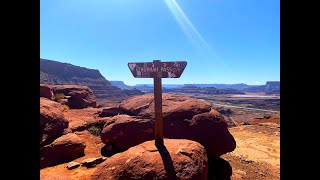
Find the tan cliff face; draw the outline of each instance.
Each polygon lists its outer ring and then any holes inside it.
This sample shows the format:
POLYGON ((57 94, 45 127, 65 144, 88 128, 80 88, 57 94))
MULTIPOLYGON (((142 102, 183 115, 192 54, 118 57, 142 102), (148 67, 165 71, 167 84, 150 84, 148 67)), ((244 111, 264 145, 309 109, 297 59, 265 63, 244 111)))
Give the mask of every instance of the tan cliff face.
POLYGON ((76 66, 71 64, 54 61, 50 60, 42 59, 40 57, 40 83, 47 84, 62 84, 83 85, 87 86, 92 90, 95 95, 97 99, 117 99, 126 98, 131 96, 144 94, 138 90, 122 90, 119 88, 111 85, 111 83, 102 76, 99 70, 85 68, 85 67, 76 66))

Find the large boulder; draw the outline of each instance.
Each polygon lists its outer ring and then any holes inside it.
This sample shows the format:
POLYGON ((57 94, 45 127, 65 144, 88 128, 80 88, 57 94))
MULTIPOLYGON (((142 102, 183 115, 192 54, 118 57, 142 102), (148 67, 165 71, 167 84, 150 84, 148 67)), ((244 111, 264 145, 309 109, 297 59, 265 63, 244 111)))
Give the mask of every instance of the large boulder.
POLYGON ((154 121, 149 119, 141 119, 126 115, 118 115, 110 118, 111 123, 113 121, 115 122, 109 125, 105 125, 101 133, 101 138, 102 142, 106 144, 107 146, 111 146, 115 149, 122 151, 126 150, 131 147, 139 144, 145 141, 154 139, 154 121))
POLYGON ((189 123, 189 128, 192 129, 192 134, 193 134, 192 140, 199 142, 206 147, 207 152, 210 157, 216 157, 220 156, 225 153, 233 151, 236 147, 236 142, 235 140, 228 130, 228 126, 223 117, 220 113, 214 110, 209 111, 211 112, 195 115, 192 119, 190 125, 189 123))
POLYGON ((84 150, 86 146, 85 144, 76 134, 72 133, 68 133, 68 134, 62 136, 58 138, 50 144, 40 148, 40 168, 42 168, 52 166, 71 161, 79 157, 85 156, 84 155, 84 150))
POLYGON ((201 180, 207 179, 208 173, 208 158, 204 147, 200 144, 191 140, 164 139, 164 146, 158 148, 154 145, 154 141, 148 141, 131 148, 124 152, 114 155, 102 163, 91 176, 91 180, 114 179, 178 179, 201 180))
POLYGON ((54 95, 55 94, 59 94, 61 93, 65 95, 63 96, 69 96, 67 105, 72 109, 80 109, 88 107, 96 107, 96 99, 92 91, 89 87, 85 86, 75 85, 55 85, 53 88, 54 95))
MULTIPOLYGON (((182 120, 176 119, 164 119, 164 137, 174 139, 187 139, 196 141, 202 144, 206 149, 210 157, 217 157, 221 155, 234 150, 236 146, 236 143, 233 137, 228 130, 227 125, 220 113, 214 110, 196 115, 190 120, 186 119, 182 120)), ((101 139, 103 143, 116 149, 122 151, 146 141, 154 139, 154 119, 143 119, 125 115, 119 115, 110 118, 115 122, 104 127, 101 134, 101 139)))
MULTIPOLYGON (((163 115, 163 119, 177 119, 181 120, 186 119, 191 119, 195 115, 201 113, 208 112, 212 109, 210 103, 190 98, 186 96, 178 95, 174 94, 162 93, 163 115)), ((122 102, 119 106, 121 109, 129 115, 133 115, 142 118, 150 118, 154 117, 154 98, 153 94, 144 94, 146 95, 136 96, 131 98, 127 100, 122 102)))
POLYGON ((52 88, 50 85, 44 84, 40 84, 40 97, 43 97, 51 100, 53 99, 53 95, 52 88))
POLYGON ((49 142, 62 135, 64 129, 68 127, 68 122, 64 117, 63 112, 62 114, 63 108, 59 103, 47 99, 42 97, 40 97, 40 144, 45 144, 49 142))

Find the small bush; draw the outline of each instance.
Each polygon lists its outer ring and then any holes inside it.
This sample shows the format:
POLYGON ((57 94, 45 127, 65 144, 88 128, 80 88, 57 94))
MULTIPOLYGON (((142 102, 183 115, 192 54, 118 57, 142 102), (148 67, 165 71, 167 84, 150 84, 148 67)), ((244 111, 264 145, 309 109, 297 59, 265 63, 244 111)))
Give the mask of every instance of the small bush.
POLYGON ((91 126, 86 129, 92 134, 96 136, 100 136, 102 129, 101 127, 94 125, 91 126))
POLYGON ((69 110, 70 108, 68 105, 64 104, 63 107, 65 110, 69 110))
POLYGON ((64 99, 65 95, 62 93, 58 93, 54 95, 55 99, 55 100, 64 99))

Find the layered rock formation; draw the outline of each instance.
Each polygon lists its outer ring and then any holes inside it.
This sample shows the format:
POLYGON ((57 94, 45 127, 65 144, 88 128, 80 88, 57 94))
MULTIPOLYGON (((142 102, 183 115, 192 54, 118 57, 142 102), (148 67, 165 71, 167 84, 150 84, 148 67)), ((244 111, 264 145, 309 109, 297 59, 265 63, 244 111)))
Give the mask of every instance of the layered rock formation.
POLYGON ((89 87, 93 92, 97 99, 113 99, 126 98, 130 96, 143 94, 140 90, 128 90, 124 91, 117 87, 111 85, 111 83, 102 76, 98 70, 90 69, 65 63, 50 60, 42 59, 40 57, 40 83, 47 84, 61 84, 80 85, 84 85, 89 87))

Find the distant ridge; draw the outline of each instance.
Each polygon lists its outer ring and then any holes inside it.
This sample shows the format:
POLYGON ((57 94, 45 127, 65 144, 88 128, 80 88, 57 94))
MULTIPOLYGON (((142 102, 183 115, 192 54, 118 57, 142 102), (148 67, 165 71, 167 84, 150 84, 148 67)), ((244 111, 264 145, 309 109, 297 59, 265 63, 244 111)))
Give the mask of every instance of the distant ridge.
POLYGON ((124 91, 119 88, 114 86, 106 79, 102 76, 99 70, 91 69, 74 65, 67 63, 63 63, 51 60, 44 59, 40 58, 40 83, 49 84, 67 84, 84 85, 89 87, 93 92, 97 99, 118 99, 130 97, 130 96, 144 94, 138 90, 128 90, 124 91))

